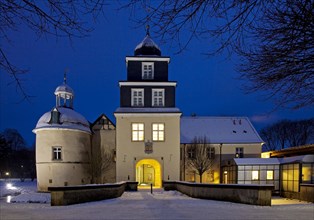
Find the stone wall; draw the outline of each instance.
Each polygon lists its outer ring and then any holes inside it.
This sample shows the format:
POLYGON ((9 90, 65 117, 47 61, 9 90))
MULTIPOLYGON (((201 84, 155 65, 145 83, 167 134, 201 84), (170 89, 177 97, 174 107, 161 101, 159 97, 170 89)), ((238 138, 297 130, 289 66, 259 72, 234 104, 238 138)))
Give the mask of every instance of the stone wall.
POLYGON ((113 184, 89 185, 74 186, 62 187, 49 187, 48 189, 51 193, 51 206, 59 206, 75 204, 87 202, 96 201, 114 198, 120 197, 124 192, 129 190, 136 191, 137 189, 137 182, 123 182, 119 183, 113 184))
POLYGON ((314 203, 314 184, 300 184, 300 198, 298 199, 314 203))
POLYGON ((185 182, 175 182, 177 181, 167 182, 165 181, 163 185, 165 190, 176 190, 193 198, 208 199, 226 201, 248 204, 264 206, 271 206, 271 194, 273 189, 273 185, 250 185, 228 184, 200 184, 185 182))
POLYGON ((283 191, 281 192, 281 196, 288 198, 301 200, 310 202, 314 203, 314 184, 300 184, 300 192, 289 192, 283 191))

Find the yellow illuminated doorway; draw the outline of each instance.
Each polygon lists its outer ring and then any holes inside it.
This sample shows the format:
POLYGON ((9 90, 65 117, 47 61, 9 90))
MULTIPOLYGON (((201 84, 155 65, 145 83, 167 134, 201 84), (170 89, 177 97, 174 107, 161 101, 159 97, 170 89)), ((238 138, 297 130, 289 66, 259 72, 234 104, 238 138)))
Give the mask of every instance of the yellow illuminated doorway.
POLYGON ((161 168, 160 164, 157 160, 151 159, 142 159, 144 160, 140 160, 136 165, 136 180, 139 184, 141 186, 150 186, 151 183, 154 187, 161 187, 161 168))

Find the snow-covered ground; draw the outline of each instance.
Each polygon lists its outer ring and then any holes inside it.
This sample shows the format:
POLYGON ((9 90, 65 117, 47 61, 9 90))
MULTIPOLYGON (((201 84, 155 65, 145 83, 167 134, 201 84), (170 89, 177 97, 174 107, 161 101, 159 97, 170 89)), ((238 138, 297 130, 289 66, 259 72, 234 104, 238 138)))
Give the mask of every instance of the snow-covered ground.
POLYGON ((137 192, 126 192, 119 198, 67 206, 50 206, 50 193, 36 193, 36 182, 27 181, 22 183, 15 179, 9 188, 5 187, 7 182, 0 181, 0 219, 84 219, 307 219, 305 220, 314 219, 314 204, 293 200, 283 199, 278 197, 273 199, 271 207, 267 207, 248 205, 218 201, 194 199, 186 196, 176 191, 164 191, 160 189, 155 189, 152 195, 149 190, 141 190, 137 192), (11 203, 7 203, 8 194, 12 196, 11 203))
POLYGON ((6 202, 13 203, 50 203, 50 193, 38 193, 37 190, 36 180, 32 181, 28 179, 27 179, 23 182, 22 182, 18 179, 11 179, 7 180, 0 180, 0 199, 1 199, 5 198, 6 202))

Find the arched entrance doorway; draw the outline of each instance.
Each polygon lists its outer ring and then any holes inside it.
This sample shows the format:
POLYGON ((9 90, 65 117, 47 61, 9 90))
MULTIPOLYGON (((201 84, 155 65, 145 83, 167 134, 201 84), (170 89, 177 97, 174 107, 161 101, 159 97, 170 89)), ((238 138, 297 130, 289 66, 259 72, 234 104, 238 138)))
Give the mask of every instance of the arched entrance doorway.
POLYGON ((154 187, 161 187, 161 168, 160 164, 157 160, 151 159, 141 159, 136 165, 136 180, 139 184, 141 186, 148 186, 152 183, 154 187))

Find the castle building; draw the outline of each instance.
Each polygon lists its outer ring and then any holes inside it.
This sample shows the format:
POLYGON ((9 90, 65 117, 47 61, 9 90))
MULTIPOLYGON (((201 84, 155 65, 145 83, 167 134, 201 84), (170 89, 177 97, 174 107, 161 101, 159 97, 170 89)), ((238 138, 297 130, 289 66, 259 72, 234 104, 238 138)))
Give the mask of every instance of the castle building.
POLYGON ((247 117, 181 117, 182 113, 176 105, 176 81, 169 81, 168 66, 170 62, 170 57, 161 55, 161 50, 151 37, 148 29, 145 38, 136 46, 133 56, 126 56, 126 64, 127 72, 126 81, 119 81, 120 93, 120 105, 114 113, 116 125, 103 113, 93 123, 89 122, 73 108, 74 91, 67 85, 65 76, 64 83, 55 89, 56 101, 55 107, 41 117, 33 131, 36 135, 36 163, 38 187, 38 191, 47 191, 49 186, 63 186, 96 183, 109 183, 123 181, 137 181, 140 186, 152 185, 156 187, 162 187, 162 181, 169 180, 199 181, 201 177, 196 175, 195 168, 187 166, 186 161, 193 157, 193 153, 189 148, 195 144, 195 139, 206 138, 206 153, 213 163, 202 176, 203 182, 210 183, 228 183, 235 178, 231 169, 228 168, 234 158, 260 157, 263 142, 247 117))

